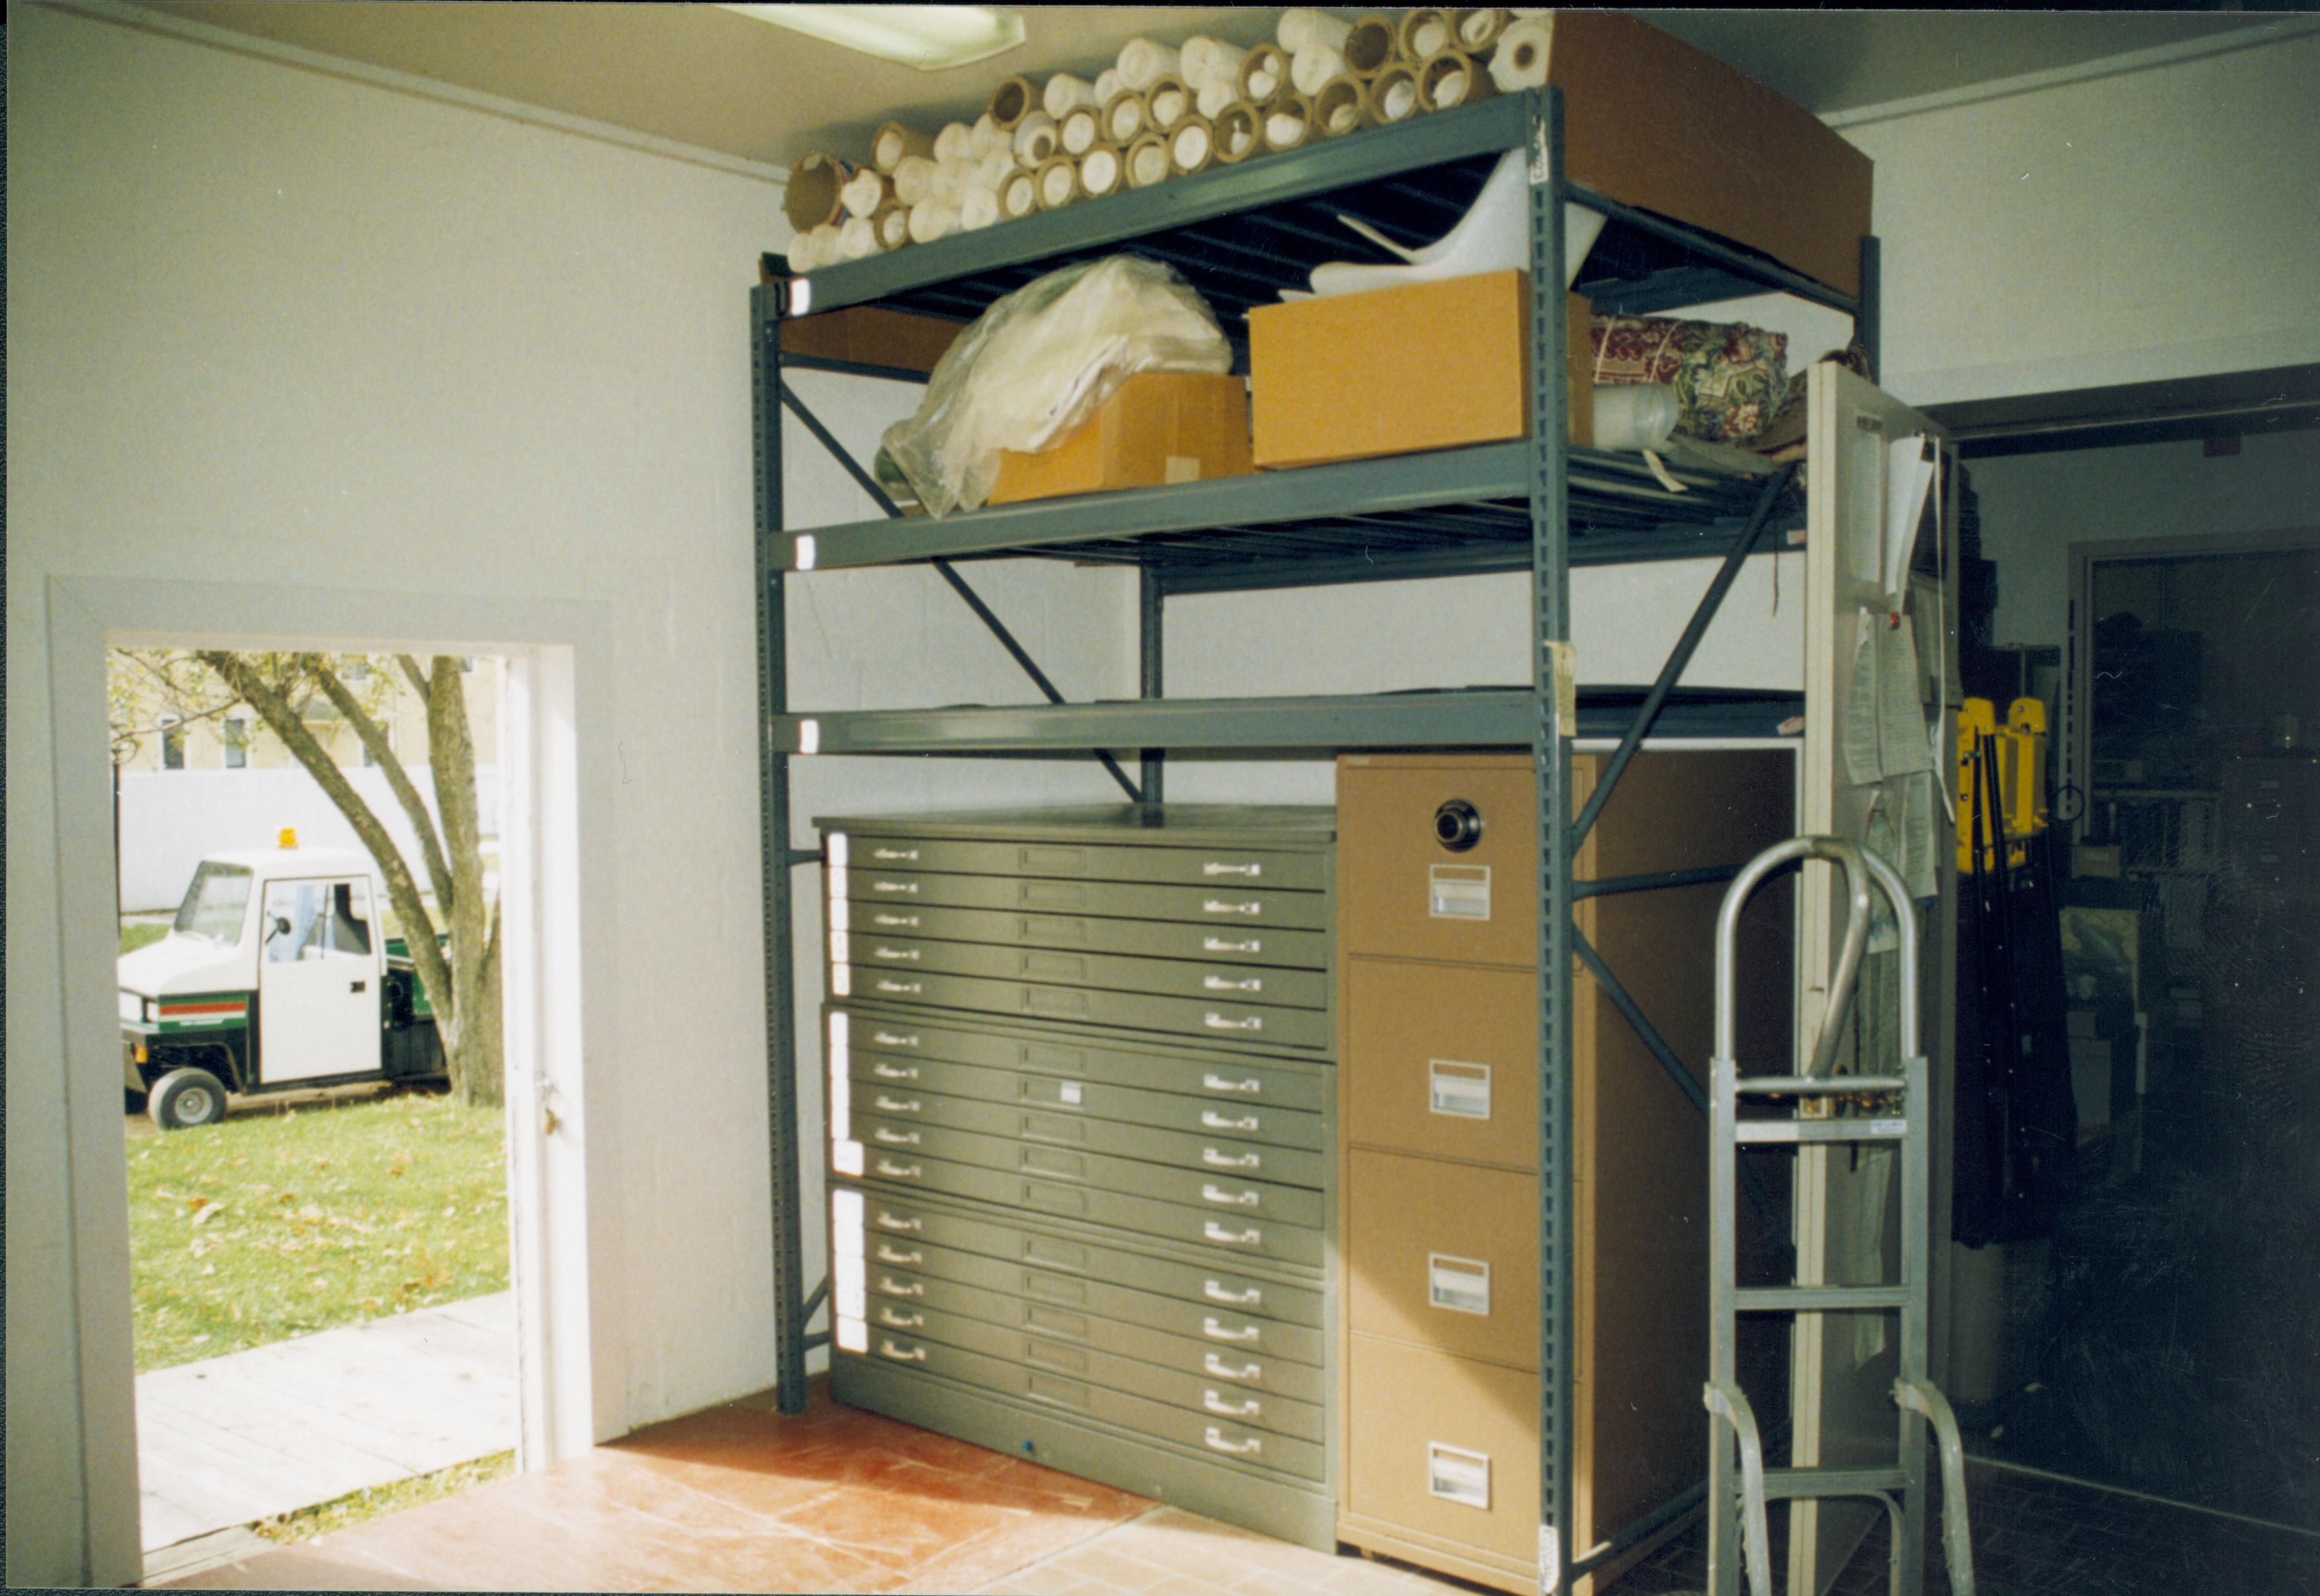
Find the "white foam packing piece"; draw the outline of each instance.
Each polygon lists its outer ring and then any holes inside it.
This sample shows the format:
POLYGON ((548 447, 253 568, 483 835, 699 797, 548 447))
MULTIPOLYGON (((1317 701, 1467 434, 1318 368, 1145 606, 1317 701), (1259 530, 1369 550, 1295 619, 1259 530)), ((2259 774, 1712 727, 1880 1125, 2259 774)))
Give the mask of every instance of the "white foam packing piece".
POLYGON ((1069 74, 1059 73, 1048 79, 1042 91, 1042 106, 1048 116, 1060 122, 1074 107, 1096 104, 1094 87, 1089 81, 1069 74))
POLYGON ((1177 50, 1148 39, 1139 37, 1129 41, 1121 50, 1117 65, 1122 86, 1141 92, 1159 78, 1178 73, 1180 58, 1177 50))
POLYGON ((960 220, 960 211, 957 203, 930 201, 911 208, 909 231, 912 241, 922 244, 932 242, 956 230, 960 220))
POLYGON ((1552 26, 1545 19, 1519 17, 1502 31, 1491 56, 1490 69, 1494 85, 1501 93, 1509 94, 1545 86, 1547 77, 1552 26))
POLYGON ((892 176, 894 195, 898 203, 907 207, 914 206, 929 198, 938 168, 935 161, 923 157, 909 156, 898 163, 892 176))
POLYGON ((1341 51, 1351 31, 1351 23, 1314 8, 1293 7, 1283 12, 1277 24, 1276 38, 1282 49, 1292 55, 1317 45, 1341 51))

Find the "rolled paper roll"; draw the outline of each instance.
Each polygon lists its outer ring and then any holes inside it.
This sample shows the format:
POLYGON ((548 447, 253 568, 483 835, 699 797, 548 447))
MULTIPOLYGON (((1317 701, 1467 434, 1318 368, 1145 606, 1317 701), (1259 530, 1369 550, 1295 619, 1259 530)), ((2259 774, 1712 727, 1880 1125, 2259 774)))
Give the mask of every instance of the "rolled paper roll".
POLYGON ((1165 181, 1171 174, 1171 158, 1165 139, 1161 133, 1147 131, 1128 147, 1122 158, 1128 184, 1132 188, 1148 188, 1165 181))
POLYGON ((1477 58, 1486 56, 1511 19, 1510 13, 1504 8, 1475 8, 1455 11, 1452 14, 1456 47, 1477 58))
POLYGON ((929 190, 929 199, 934 203, 956 206, 970 184, 975 167, 968 159, 938 161, 934 177, 929 190))
POLYGON ((1216 160, 1216 141, 1213 125, 1209 118, 1196 114, 1181 122, 1169 133, 1167 140, 1170 163, 1174 175, 1188 175, 1207 169, 1216 160))
POLYGON ((1342 136, 1375 124, 1375 117, 1369 102, 1367 87, 1359 78, 1348 73, 1331 79, 1313 98, 1313 117, 1319 131, 1326 137, 1342 136))
POLYGON ((969 189, 961 203, 959 224, 961 230, 976 230, 992 225, 1001 219, 997 194, 992 189, 977 186, 969 189))
POLYGON ((1441 111, 1494 96, 1498 92, 1488 72, 1473 59, 1458 50, 1446 50, 1427 59, 1418 71, 1421 101, 1428 111, 1441 111))
POLYGON ((868 218, 864 216, 849 216, 839 230, 838 257, 843 260, 859 259, 880 251, 881 246, 876 230, 868 218))
POLYGON ((873 140, 873 164, 880 173, 892 174, 905 156, 931 157, 936 140, 932 135, 890 120, 879 128, 873 140))
POLYGON ((1398 62, 1380 73, 1369 85, 1369 98, 1373 114, 1379 125, 1388 125, 1405 120, 1422 110, 1417 70, 1408 63, 1398 62))
POLYGON ((1399 27, 1398 43, 1401 59, 1411 63, 1420 63, 1454 44, 1455 39, 1448 12, 1439 9, 1412 9, 1404 13, 1399 27))
POLYGON ((1098 104, 1092 85, 1087 80, 1067 73, 1059 73, 1048 78, 1041 92, 1041 106, 1059 125, 1070 111, 1078 106, 1098 104))
POLYGON ((855 173, 850 163, 818 152, 808 156, 791 167, 784 200, 784 212, 796 232, 803 233, 822 223, 829 222, 841 214, 840 190, 855 173))
POLYGON ((1197 89, 1212 82, 1237 86, 1238 74, 1248 50, 1209 37, 1195 35, 1180 45, 1180 74, 1197 89))
POLYGON ((890 195, 890 180, 884 172, 865 167, 856 172, 840 189, 840 204, 847 218, 861 219, 874 215, 890 195))
POLYGON ((1037 192, 1039 207, 1043 210, 1059 209, 1083 196, 1079 182, 1076 164, 1067 157, 1057 156, 1043 166, 1037 173, 1037 192))
POLYGON ((1244 100, 1229 104, 1213 119, 1214 159, 1220 164, 1235 164, 1262 151, 1261 109, 1244 100))
POLYGON ((1060 121, 1058 126, 1058 141, 1062 152, 1075 158, 1084 155, 1101 140, 1101 113, 1099 108, 1084 104, 1072 108, 1060 121))
POLYGON ((909 208, 891 200, 872 221, 884 249, 891 250, 902 248, 911 241, 909 233, 909 208))
POLYGON ((1027 114, 1041 104, 1040 95, 1028 79, 1020 75, 1010 75, 994 86, 989 104, 989 113, 998 131, 1011 133, 1027 114))
POLYGON ((1123 86, 1117 67, 1106 68, 1099 73, 1092 86, 1094 102, 1099 107, 1109 104, 1123 86))
POLYGON ((967 124, 955 122, 945 126, 937 135, 934 149, 934 158, 939 164, 970 158, 972 154, 972 128, 967 124))
POLYGON ((795 236, 784 253, 789 269, 793 275, 803 275, 817 268, 817 258, 813 236, 810 230, 795 236))
POLYGON ((1250 50, 1243 62, 1239 86, 1242 99, 1254 105, 1264 105, 1291 89, 1289 55, 1275 46, 1261 45, 1250 50))
POLYGON ((1000 148, 987 154, 976 164, 971 182, 972 185, 988 188, 997 193, 1009 175, 1020 166, 1010 149, 1000 148))
POLYGON ((1172 129, 1195 110, 1192 92, 1181 77, 1165 74, 1144 91, 1149 127, 1163 133, 1172 129))
POLYGON ((1124 88, 1106 104, 1100 125, 1105 140, 1126 149, 1148 125, 1148 110, 1141 93, 1124 88))
POLYGON ((1315 46, 1294 52, 1291 57, 1291 81, 1296 92, 1310 98, 1331 79, 1346 73, 1346 61, 1341 52, 1332 48, 1315 46))
POLYGON ((1057 132, 1056 122, 1043 110, 1029 112, 1015 125, 1011 152, 1019 165, 1036 167, 1056 154, 1057 132))
POLYGON ((999 190, 1000 209, 1004 219, 1019 219, 1039 210, 1037 174, 1019 168, 1007 178, 999 190))
POLYGON ((1178 50, 1145 38, 1131 39, 1122 49, 1117 61, 1122 87, 1140 91, 1146 89, 1161 77, 1179 74, 1180 59, 1178 50))
POLYGON ((959 207, 955 203, 929 201, 911 208, 908 226, 909 237, 916 243, 930 243, 956 230, 960 217, 959 207))
POLYGON ((1196 91, 1194 110, 1199 116, 1211 122, 1237 98, 1239 91, 1237 81, 1211 81, 1201 84, 1196 91))
POLYGON ((1008 134, 998 128, 994 120, 987 111, 979 116, 970 129, 969 153, 977 158, 985 157, 993 150, 1008 149, 1010 141, 1008 134))
POLYGON ((1491 57, 1490 72, 1497 90, 1509 94, 1545 86, 1552 34, 1550 18, 1515 18, 1500 31, 1491 57))
POLYGON ((1314 8, 1295 7, 1285 10, 1277 23, 1276 38, 1282 50, 1292 54, 1318 45, 1342 51, 1353 24, 1314 8))
POLYGON ((1292 89, 1262 110, 1261 131, 1265 149, 1278 151, 1297 148, 1311 140, 1313 129, 1310 101, 1304 95, 1292 89))
POLYGON ((840 230, 836 224, 826 222, 812 229, 811 236, 818 269, 836 264, 840 260, 841 238, 840 230))
POLYGON ((896 201, 907 208, 921 203, 931 195, 934 182, 939 168, 934 160, 926 157, 908 156, 900 162, 892 176, 892 191, 896 201))
POLYGON ((1367 14, 1353 24, 1340 50, 1347 71, 1366 82, 1398 59, 1398 28, 1391 18, 1382 14, 1367 14))
POLYGON ((1078 158, 1078 173, 1080 187, 1085 195, 1092 198, 1105 196, 1117 191, 1123 182, 1124 173, 1120 152, 1109 144, 1097 144, 1078 158))

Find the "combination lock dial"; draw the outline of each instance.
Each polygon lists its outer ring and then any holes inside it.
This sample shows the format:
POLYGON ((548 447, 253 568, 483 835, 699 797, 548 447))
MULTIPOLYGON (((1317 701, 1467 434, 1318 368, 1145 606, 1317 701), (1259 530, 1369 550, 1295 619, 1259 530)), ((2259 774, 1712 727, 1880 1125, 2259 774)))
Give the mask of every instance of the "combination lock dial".
POLYGON ((1452 798, 1443 803, 1436 811, 1434 824, 1436 839, 1445 850, 1456 852, 1471 850, 1480 842, 1482 833, 1482 818, 1473 805, 1464 798, 1452 798))

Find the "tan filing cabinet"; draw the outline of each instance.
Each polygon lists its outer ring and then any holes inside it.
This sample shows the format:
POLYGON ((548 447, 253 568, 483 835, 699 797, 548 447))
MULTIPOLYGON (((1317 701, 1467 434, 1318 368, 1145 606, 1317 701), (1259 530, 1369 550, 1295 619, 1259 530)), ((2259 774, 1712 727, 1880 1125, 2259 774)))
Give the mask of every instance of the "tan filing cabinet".
MULTIPOLYGON (((1346 756, 1338 769, 1343 1176, 1339 1186, 1346 1309, 1343 1416, 1346 1465, 1337 1533, 1347 1543, 1512 1591, 1536 1591, 1538 1370, 1536 850, 1532 768, 1527 754, 1346 756), (1436 816, 1463 805, 1479 833, 1460 849, 1441 841, 1436 816)), ((1584 974, 1576 980, 1572 1017, 1574 1559, 1705 1476, 1706 1123, 1584 974)), ((1578 880, 1739 863, 1793 831, 1794 758, 1785 749, 1645 753, 1633 762, 1575 863, 1578 880)), ((1710 1047, 1712 931, 1722 885, 1586 899, 1576 920, 1681 1057, 1702 1072, 1710 1047)), ((1766 892, 1750 910, 1750 991, 1785 994, 1790 928, 1783 895, 1766 892)), ((1785 997, 1756 1000, 1744 1016, 1745 1046, 1781 1046, 1785 997)), ((1574 760, 1573 804, 1592 791, 1602 757, 1574 760)))

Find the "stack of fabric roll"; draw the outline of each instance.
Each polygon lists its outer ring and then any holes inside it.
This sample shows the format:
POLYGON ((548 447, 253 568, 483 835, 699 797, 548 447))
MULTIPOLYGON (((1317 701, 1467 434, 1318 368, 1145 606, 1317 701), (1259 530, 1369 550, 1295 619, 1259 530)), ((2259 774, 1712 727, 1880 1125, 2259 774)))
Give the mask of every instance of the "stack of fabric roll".
POLYGON ((1273 41, 1246 49, 1197 34, 1173 46, 1137 37, 1092 78, 1058 72, 1040 86, 1020 75, 1003 79, 973 124, 954 122, 933 134, 891 121, 876 131, 865 162, 817 153, 793 167, 784 207, 797 234, 787 258, 798 275, 1273 153, 1545 84, 1550 26, 1543 12, 1496 9, 1412 9, 1395 16, 1377 12, 1352 22, 1310 7, 1282 13, 1273 41))

